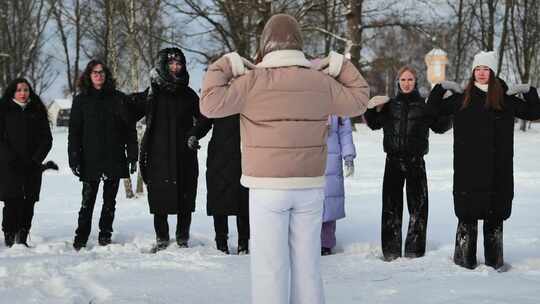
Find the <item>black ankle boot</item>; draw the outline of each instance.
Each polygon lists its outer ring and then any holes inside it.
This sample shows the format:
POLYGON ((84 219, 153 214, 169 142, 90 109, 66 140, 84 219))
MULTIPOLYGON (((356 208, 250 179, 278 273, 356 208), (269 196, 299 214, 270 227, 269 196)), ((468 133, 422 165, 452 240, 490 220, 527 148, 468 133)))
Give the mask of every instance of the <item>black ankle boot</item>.
POLYGON ((176 238, 176 242, 178 247, 181 248, 186 248, 190 247, 188 245, 188 239, 178 238, 176 238))
POLYGON ((220 251, 226 254, 227 254, 231 253, 229 251, 227 240, 216 240, 216 248, 220 251))
POLYGON ((13 246, 15 242, 15 238, 16 234, 11 232, 4 232, 5 239, 5 243, 6 247, 11 247, 13 246))
POLYGON ((239 240, 238 243, 238 255, 245 255, 249 254, 249 240, 239 240))
POLYGON ((165 250, 169 245, 170 244, 170 240, 167 238, 161 238, 157 237, 156 240, 156 242, 149 252, 153 253, 157 253, 159 251, 165 250))
POLYGON ((106 246, 110 244, 111 244, 111 236, 109 235, 104 234, 100 234, 98 237, 98 244, 101 246, 106 246))
POLYGON ((327 256, 332 254, 332 249, 327 247, 321 247, 321 256, 327 256))
POLYGON ((30 247, 27 242, 29 231, 25 230, 20 230, 17 234, 15 240, 15 241, 17 244, 21 244, 28 248, 30 247))

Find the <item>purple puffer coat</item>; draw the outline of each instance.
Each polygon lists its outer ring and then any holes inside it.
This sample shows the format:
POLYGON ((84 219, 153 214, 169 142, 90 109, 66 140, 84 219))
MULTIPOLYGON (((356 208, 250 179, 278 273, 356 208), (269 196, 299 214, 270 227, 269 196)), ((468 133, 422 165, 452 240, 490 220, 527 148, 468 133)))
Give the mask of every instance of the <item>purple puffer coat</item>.
POLYGON ((333 221, 345 217, 344 204, 344 181, 342 164, 342 160, 353 160, 356 156, 355 147, 353 143, 351 122, 349 118, 340 118, 341 123, 338 123, 338 116, 329 116, 329 132, 327 141, 328 153, 325 176, 325 194, 323 218, 323 222, 333 221))

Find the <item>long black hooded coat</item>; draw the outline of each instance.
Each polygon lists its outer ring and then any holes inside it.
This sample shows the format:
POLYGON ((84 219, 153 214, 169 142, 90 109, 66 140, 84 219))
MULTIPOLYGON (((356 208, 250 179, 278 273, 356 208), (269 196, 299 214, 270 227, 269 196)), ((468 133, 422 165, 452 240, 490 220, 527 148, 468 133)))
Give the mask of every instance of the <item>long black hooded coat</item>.
POLYGON ((12 100, 1 100, 0 105, 0 200, 4 201, 12 199, 25 199, 29 201, 38 201, 41 187, 42 175, 41 164, 49 152, 52 146, 52 139, 50 127, 46 110, 44 106, 30 100, 24 110, 12 100))
MULTIPOLYGON (((443 100, 446 90, 440 85, 436 85, 431 92, 428 103, 436 108, 439 114, 454 114, 454 186, 453 190, 455 213, 458 218, 464 220, 484 219, 491 220, 505 220, 510 217, 514 192, 513 173, 513 155, 515 118, 534 120, 540 118, 540 100, 535 87, 525 94, 523 100, 514 96, 504 95, 503 110, 500 111, 485 107, 486 93, 476 87, 472 88, 470 104, 462 110, 464 94, 455 94, 443 100)), ((506 84, 501 81, 506 92, 506 84)))
POLYGON ((226 216, 230 215, 243 216, 249 216, 249 190, 240 184, 241 170, 240 131, 239 115, 234 115, 223 118, 205 120, 204 124, 213 125, 212 136, 208 145, 207 158, 206 183, 207 189, 207 214, 211 216, 226 216))
POLYGON ((137 120, 144 116, 146 117, 146 129, 141 143, 140 160, 140 168, 143 179, 147 185, 150 210, 151 214, 173 214, 191 212, 195 211, 195 201, 197 189, 198 171, 198 165, 197 152, 187 147, 187 139, 191 136, 195 136, 199 139, 205 136, 209 128, 201 128, 200 121, 204 119, 199 112, 199 97, 189 86, 173 94, 166 92, 154 91, 153 95, 147 91, 132 95, 137 120))
POLYGON ((184 68, 178 78, 179 80, 174 86, 167 81, 168 70, 167 63, 170 56, 176 56, 185 67, 185 58, 179 49, 163 49, 159 55, 158 70, 162 78, 151 79, 151 87, 144 92, 131 95, 130 109, 136 120, 146 117, 146 129, 141 143, 140 156, 140 168, 143 179, 147 185, 149 206, 151 214, 174 214, 191 212, 195 211, 195 200, 197 191, 198 173, 198 166, 197 151, 191 150, 187 145, 187 139, 192 136, 196 136, 199 140, 207 134, 211 126, 201 124, 206 118, 199 113, 199 97, 188 85, 190 76, 184 68))

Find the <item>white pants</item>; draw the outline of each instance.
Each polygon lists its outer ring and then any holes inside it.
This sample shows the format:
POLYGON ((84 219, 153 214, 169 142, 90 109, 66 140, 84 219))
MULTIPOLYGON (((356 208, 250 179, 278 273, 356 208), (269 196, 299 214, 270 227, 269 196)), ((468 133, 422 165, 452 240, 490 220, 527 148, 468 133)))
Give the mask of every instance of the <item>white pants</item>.
POLYGON ((251 236, 251 272, 252 304, 324 304, 324 298, 320 266, 321 242, 320 238, 324 195, 324 188, 314 188, 312 189, 290 189, 284 190, 250 189, 249 213, 251 236))

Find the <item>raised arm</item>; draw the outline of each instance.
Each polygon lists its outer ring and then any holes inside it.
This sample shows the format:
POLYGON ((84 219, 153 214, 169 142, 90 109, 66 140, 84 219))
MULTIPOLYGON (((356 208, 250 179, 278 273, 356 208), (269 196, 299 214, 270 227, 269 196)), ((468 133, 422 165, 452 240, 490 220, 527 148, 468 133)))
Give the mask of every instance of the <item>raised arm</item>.
MULTIPOLYGON (((245 103, 248 89, 247 76, 240 76, 237 78, 233 78, 233 68, 230 60, 227 56, 223 56, 216 62, 209 66, 208 70, 204 77, 202 88, 202 97, 200 103, 200 112, 205 116, 209 118, 219 118, 241 113, 245 103)), ((242 63, 235 62, 236 65, 241 65, 242 63)), ((234 70, 238 70, 236 67, 234 70)))
POLYGON ((437 84, 432 90, 429 95, 427 103, 428 109, 429 114, 435 117, 442 115, 452 115, 456 113, 460 108, 462 103, 463 97, 462 93, 455 92, 450 96, 444 99, 444 96, 447 91, 441 84, 437 84))
MULTIPOLYGON (((361 115, 366 111, 369 99, 369 86, 365 80, 356 68, 349 60, 341 59, 343 62, 338 74, 335 79, 331 79, 330 85, 333 103, 332 114, 339 116, 347 116, 352 117, 361 115)), ((329 65, 332 66, 332 58, 329 65)))
POLYGON ((148 88, 142 92, 138 92, 130 94, 127 97, 124 101, 127 109, 131 116, 131 118, 134 122, 138 121, 146 115, 146 110, 148 102, 147 97, 150 91, 150 88, 148 88))
POLYGON ((515 116, 521 119, 528 120, 535 120, 540 119, 540 99, 538 95, 537 89, 534 87, 530 87, 529 91, 523 93, 523 100, 517 97, 513 96, 506 96, 511 99, 511 101, 515 103, 515 116))

